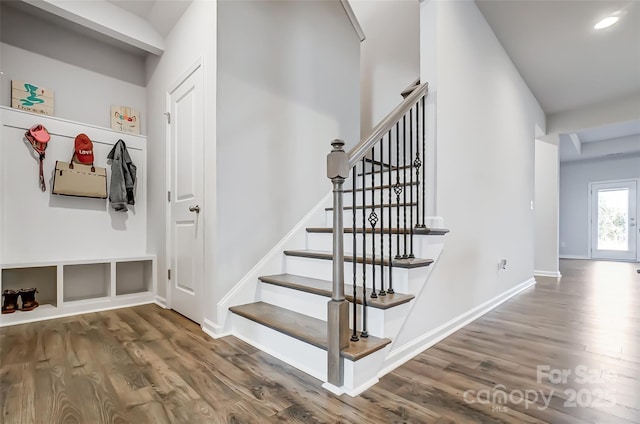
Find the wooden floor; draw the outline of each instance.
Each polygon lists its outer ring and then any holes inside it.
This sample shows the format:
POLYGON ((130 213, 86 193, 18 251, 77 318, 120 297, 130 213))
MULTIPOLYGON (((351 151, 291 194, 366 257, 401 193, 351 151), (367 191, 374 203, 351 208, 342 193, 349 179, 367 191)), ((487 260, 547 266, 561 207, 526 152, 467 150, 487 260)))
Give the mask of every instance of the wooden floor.
POLYGON ((539 278, 538 284, 453 335, 381 379, 380 383, 357 398, 334 396, 320 388, 320 382, 234 338, 210 339, 194 324, 177 314, 151 305, 4 328, 0 329, 0 399, 3 423, 41 423, 236 423, 315 422, 338 423, 535 423, 640 423, 640 274, 636 273, 637 264, 578 261, 561 261, 562 280, 539 278))

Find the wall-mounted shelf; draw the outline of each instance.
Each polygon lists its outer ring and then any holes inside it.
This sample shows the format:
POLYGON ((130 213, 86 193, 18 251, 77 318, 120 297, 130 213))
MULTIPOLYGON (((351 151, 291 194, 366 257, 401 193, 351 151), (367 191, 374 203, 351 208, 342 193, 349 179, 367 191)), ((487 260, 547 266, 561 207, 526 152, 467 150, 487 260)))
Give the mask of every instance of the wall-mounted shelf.
POLYGON ((30 312, 17 311, 11 314, 0 315, 0 326, 12 325, 84 313, 149 303, 155 301, 156 284, 155 265, 156 257, 152 255, 143 256, 72 261, 74 260, 31 263, 8 263, 0 265, 0 288, 3 290, 35 287, 38 291, 35 298, 41 305, 30 312))

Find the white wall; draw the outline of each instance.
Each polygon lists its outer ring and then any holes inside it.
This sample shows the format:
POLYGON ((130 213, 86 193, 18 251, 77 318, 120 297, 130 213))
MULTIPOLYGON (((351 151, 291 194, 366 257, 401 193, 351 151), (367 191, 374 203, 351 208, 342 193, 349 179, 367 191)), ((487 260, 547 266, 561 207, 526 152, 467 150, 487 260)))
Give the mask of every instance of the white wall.
POLYGON ((372 128, 403 100, 400 93, 420 76, 420 17, 418 0, 351 0, 350 4, 367 38, 361 44, 361 136, 366 137, 372 128))
POLYGON ((588 187, 589 183, 612 180, 640 178, 640 155, 629 155, 612 159, 606 159, 570 162, 561 162, 560 170, 560 257, 590 257, 589 226, 589 198, 588 187))
POLYGON ((110 105, 115 104, 129 106, 141 112, 141 132, 145 134, 146 112, 146 103, 144 81, 144 61, 142 57, 67 29, 10 7, 3 2, 0 17, 0 62, 2 71, 0 104, 10 107, 11 79, 27 81, 53 90, 55 94, 55 116, 89 124, 110 128, 110 105), (38 36, 25 36, 25 28, 38 27, 38 36))
MULTIPOLYGON (((435 53, 433 44, 421 61, 425 68, 437 73, 437 84, 431 88, 437 92, 437 121, 429 124, 437 126, 437 215, 444 217, 446 225, 451 231, 447 236, 443 253, 427 284, 428 293, 423 304, 415 305, 407 322, 421 322, 435 328, 531 279, 534 266, 534 214, 529 205, 534 198, 534 151, 535 127, 545 128, 545 118, 542 110, 473 1, 444 2, 432 0, 421 4, 421 20, 434 23, 434 12, 436 25, 424 26, 421 31, 421 45, 429 46, 429 41, 436 40, 435 53), (498 271, 498 262, 502 257, 508 261, 507 270, 498 271)), ((416 327, 408 325, 398 337, 398 345, 419 335, 416 327)))
POLYGON ((535 247, 534 268, 536 275, 559 276, 558 223, 559 217, 558 213, 559 203, 559 167, 558 146, 541 140, 535 140, 535 197, 534 201, 535 229, 535 247))
POLYGON ((146 63, 148 118, 148 138, 150 146, 148 153, 149 180, 148 185, 149 200, 148 233, 148 253, 155 253, 158 258, 158 295, 166 298, 167 268, 166 245, 166 222, 167 188, 166 179, 168 166, 166 162, 166 118, 163 114, 166 110, 166 96, 169 89, 177 83, 179 79, 197 61, 201 59, 204 73, 205 105, 204 113, 208 130, 205 134, 205 149, 203 153, 205 162, 205 197, 201 214, 205 227, 205 280, 207 303, 215 281, 213 277, 216 260, 214 248, 216 219, 216 166, 216 119, 216 1, 194 1, 185 12, 165 40, 165 52, 161 57, 149 56, 146 63))
POLYGON ((339 1, 305 2, 273 1, 220 1, 218 5, 217 192, 218 198, 218 265, 212 277, 216 285, 215 299, 219 300, 332 188, 326 176, 326 159, 332 139, 343 138, 351 148, 359 139, 359 40, 339 1))

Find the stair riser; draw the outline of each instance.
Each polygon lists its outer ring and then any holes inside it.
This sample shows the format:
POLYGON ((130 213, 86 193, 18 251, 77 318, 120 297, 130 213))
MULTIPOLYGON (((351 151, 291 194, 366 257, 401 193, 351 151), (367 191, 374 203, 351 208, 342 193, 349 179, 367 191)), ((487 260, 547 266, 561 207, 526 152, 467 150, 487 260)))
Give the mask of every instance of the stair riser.
POLYGON ((326 381, 327 377, 327 352, 324 350, 248 319, 232 313, 229 318, 233 329, 233 334, 237 337, 259 349, 301 370, 322 381, 326 381))
MULTIPOLYGON (((285 272, 297 275, 328 280, 332 281, 332 262, 328 260, 301 257, 285 256, 285 272)), ((423 282, 431 267, 425 267, 409 269, 393 267, 393 287, 398 293, 414 294, 418 293, 423 282)), ((352 263, 345 262, 344 270, 345 272, 345 283, 353 284, 352 263)), ((366 265, 367 288, 372 288, 372 265, 366 265)), ((356 284, 362 286, 362 264, 357 264, 356 269, 356 284)), ((385 290, 388 288, 389 274, 389 267, 383 267, 384 271, 385 290)), ((376 288, 380 289, 380 266, 376 264, 376 288)))
MULTIPOLYGON (((309 293, 271 284, 261 283, 259 289, 259 300, 325 321, 327 320, 327 304, 330 298, 325 296, 309 293)), ((410 302, 389 309, 367 308, 368 331, 372 336, 392 338, 396 335, 402 323, 402 317, 406 316, 410 302)), ((362 305, 357 305, 357 330, 362 331, 362 305)), ((352 329, 353 315, 353 308, 351 303, 349 309, 350 318, 349 325, 352 329)))
MULTIPOLYGON (((421 258, 433 258, 433 244, 442 244, 442 236, 414 235, 413 244, 413 248, 414 256, 421 258)), ((333 233, 307 233, 307 249, 314 250, 331 251, 333 244, 333 233)), ((367 234, 366 238, 366 247, 368 256, 370 256, 375 239, 376 254, 379 256, 381 249, 380 234, 375 234, 374 238, 372 234, 367 234)), ((397 256, 397 241, 400 240, 400 251, 404 255, 404 236, 391 234, 391 242, 392 254, 397 256)), ((353 250, 353 233, 345 233, 343 241, 344 249, 345 253, 351 254, 353 250)), ((389 257, 389 235, 385 234, 383 238, 383 252, 385 257, 389 257)), ((362 248, 363 234, 356 234, 356 246, 358 255, 362 256, 362 248)), ((407 250, 410 251, 410 236, 407 234, 407 250)))
MULTIPOLYGON (((417 211, 416 207, 413 207, 410 214, 408 206, 407 208, 401 207, 399 211, 395 206, 391 208, 391 222, 389 219, 389 208, 384 208, 384 214, 385 228, 389 227, 390 222, 392 227, 397 227, 397 218, 399 215, 400 221, 400 227, 404 227, 404 217, 406 212, 407 220, 407 226, 409 225, 410 217, 412 213, 415 226, 417 218, 417 211)), ((345 227, 351 227, 353 220, 353 209, 345 209, 343 212, 343 222, 345 227)), ((325 225, 330 228, 333 224, 333 211, 325 211, 325 225)), ((355 213, 356 217, 356 224, 358 227, 362 227, 362 209, 356 209, 355 213)), ((381 215, 381 207, 377 207, 374 209, 379 219, 381 215)), ((372 208, 366 208, 366 218, 368 218, 372 208)), ((370 225, 367 219, 366 224, 368 228, 370 225)), ((380 227, 380 222, 378 222, 376 226, 380 227)))

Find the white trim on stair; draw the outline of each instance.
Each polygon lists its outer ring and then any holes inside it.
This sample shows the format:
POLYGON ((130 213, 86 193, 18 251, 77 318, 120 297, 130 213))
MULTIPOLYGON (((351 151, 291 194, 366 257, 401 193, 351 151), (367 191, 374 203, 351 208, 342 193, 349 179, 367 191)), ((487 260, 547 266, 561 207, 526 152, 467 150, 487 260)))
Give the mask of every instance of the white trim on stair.
POLYGON ((530 287, 536 284, 535 278, 531 278, 505 292, 452 319, 395 351, 387 356, 391 363, 380 371, 378 376, 382 377, 413 358, 421 352, 429 348, 483 315, 530 287))
POLYGON ((217 324, 209 319, 205 318, 202 323, 201 327, 204 333, 215 339, 227 336, 233 333, 230 331, 224 332, 222 326, 217 324))
POLYGON ((534 276, 549 277, 558 278, 562 277, 561 273, 558 271, 550 271, 534 270, 533 272, 534 276))

